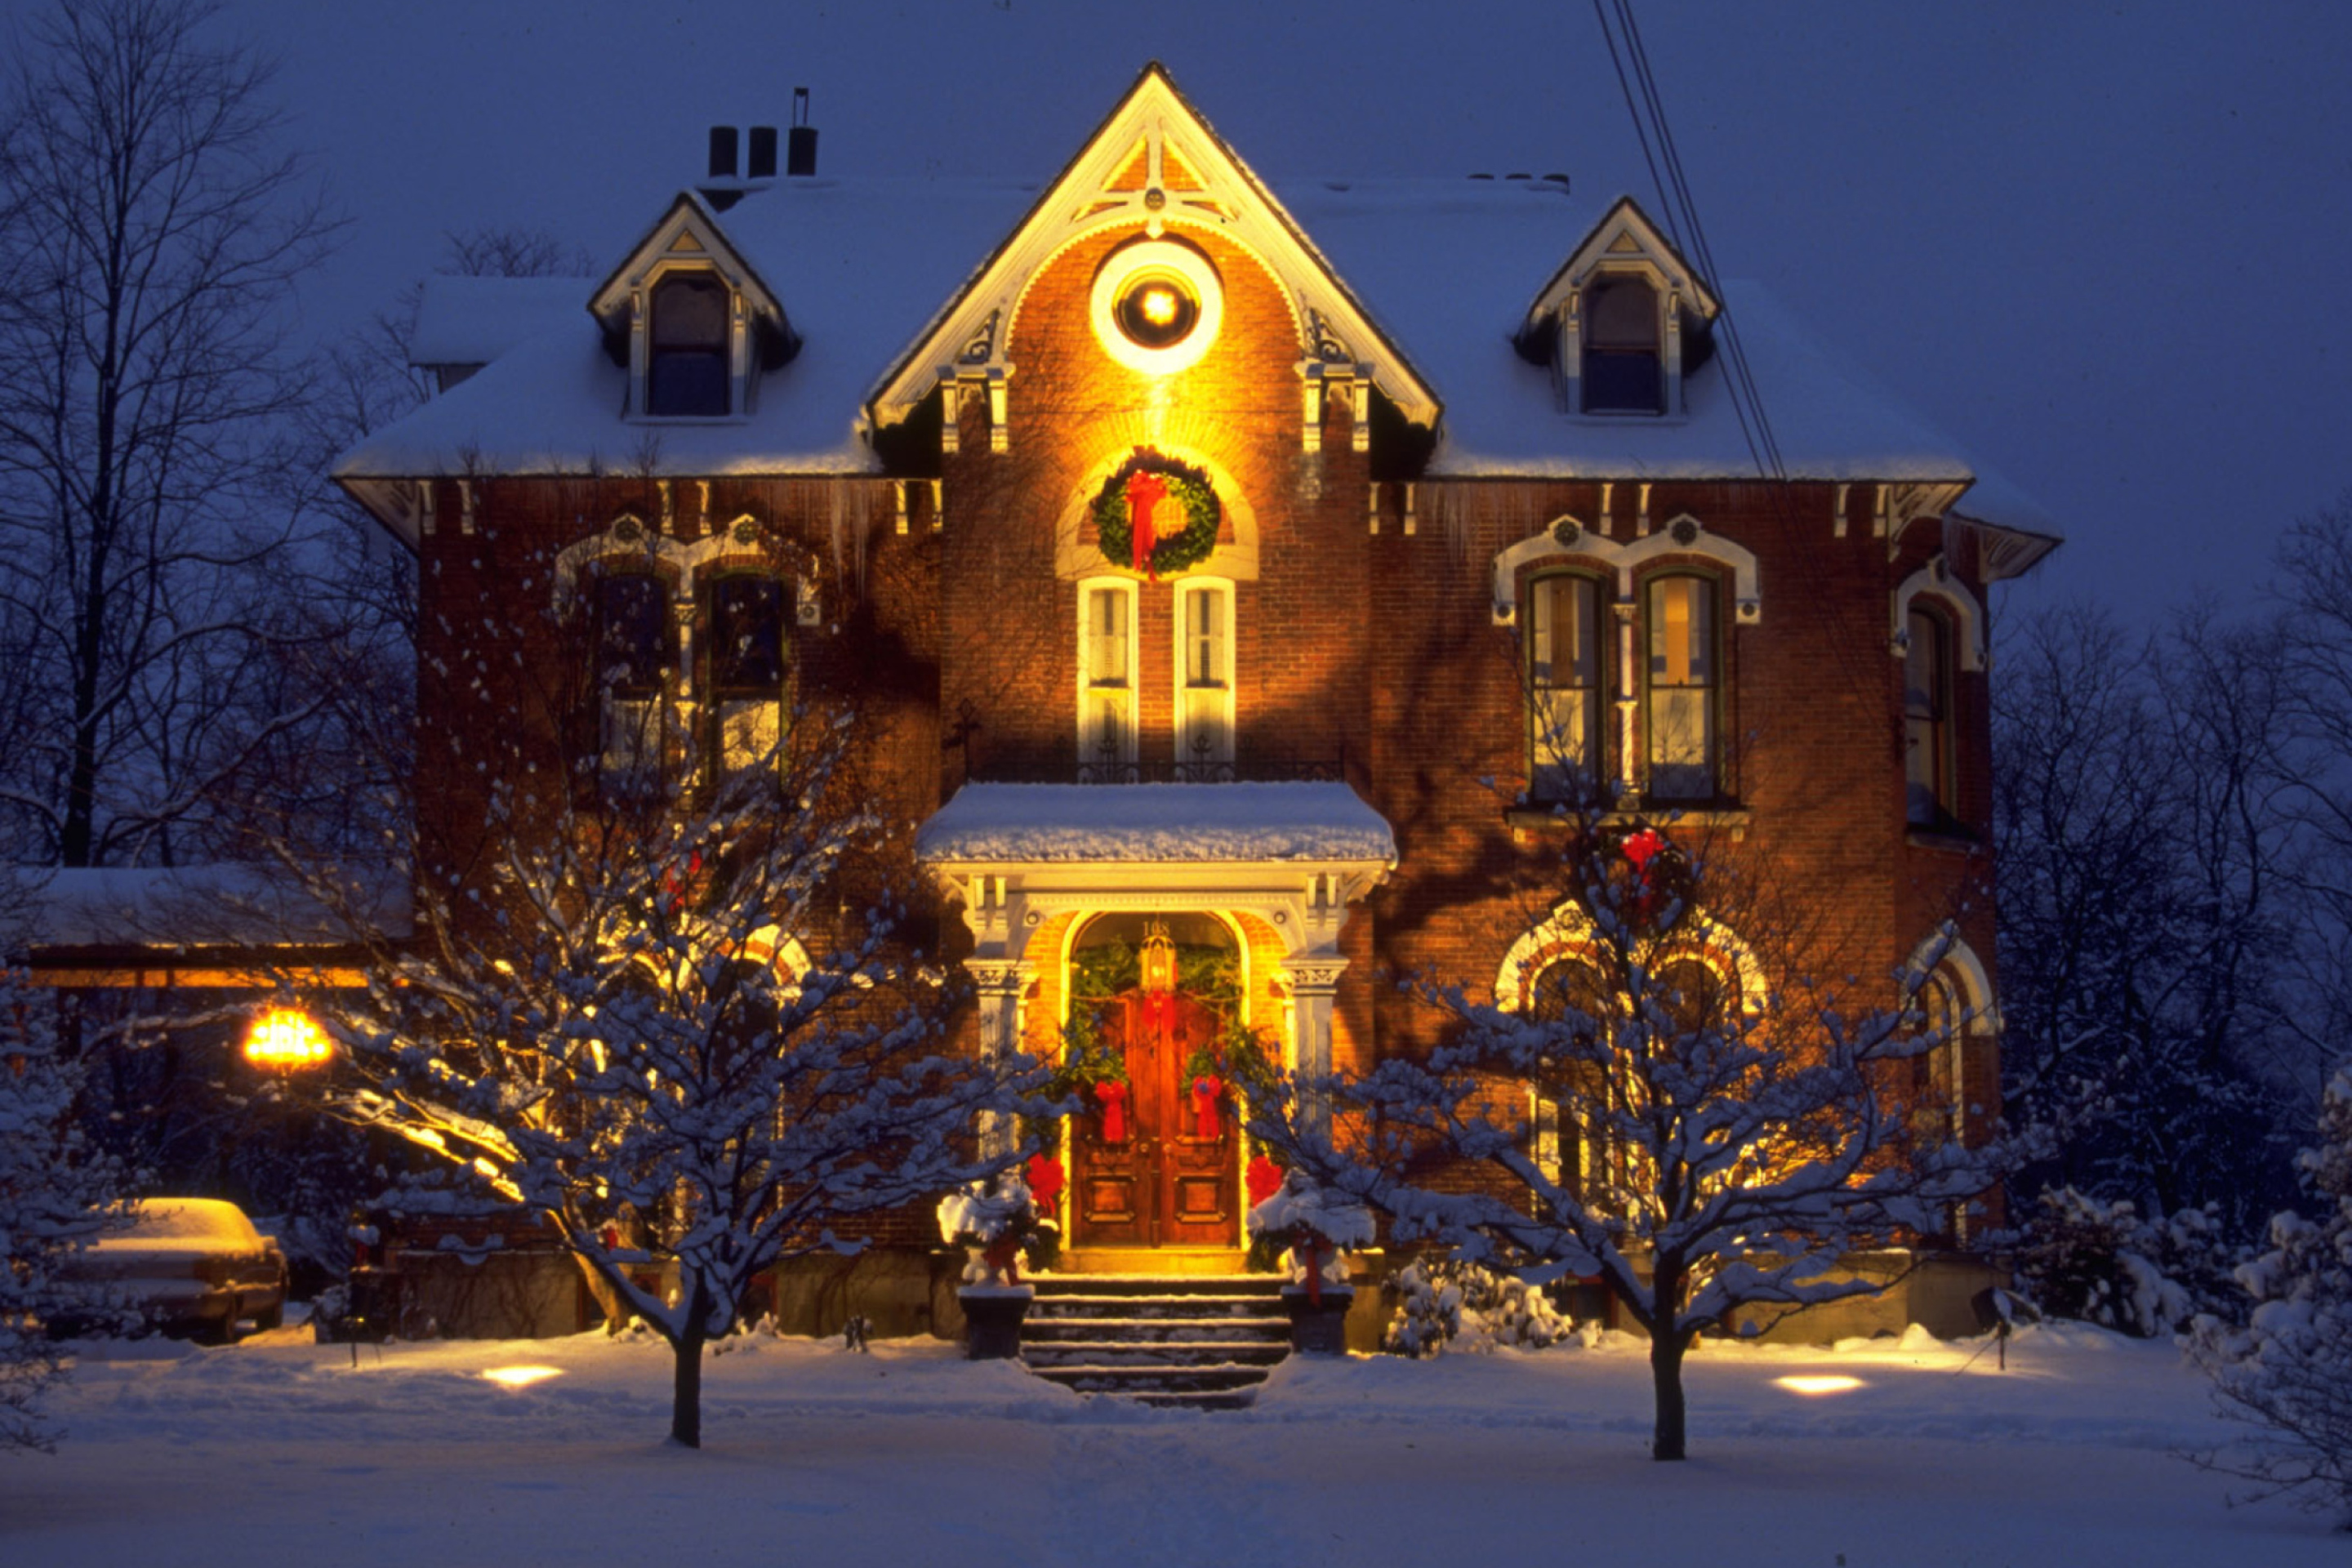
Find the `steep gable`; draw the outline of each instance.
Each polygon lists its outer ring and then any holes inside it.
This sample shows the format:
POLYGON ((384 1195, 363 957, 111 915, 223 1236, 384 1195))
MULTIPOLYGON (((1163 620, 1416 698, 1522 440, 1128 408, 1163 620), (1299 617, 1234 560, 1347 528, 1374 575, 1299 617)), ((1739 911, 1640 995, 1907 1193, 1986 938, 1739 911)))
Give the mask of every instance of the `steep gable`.
POLYGON ((1022 222, 882 378, 867 409, 877 428, 898 425, 944 384, 978 383, 998 396, 1013 369, 1011 340, 1023 293, 1048 260, 1068 246, 1100 232, 1139 226, 1151 237, 1185 230, 1220 235, 1254 253, 1279 280, 1299 337, 1302 379, 1345 378, 1370 382, 1413 424, 1433 428, 1442 411, 1437 395, 1371 317, 1281 204, 1179 91, 1162 66, 1152 63, 1022 222))

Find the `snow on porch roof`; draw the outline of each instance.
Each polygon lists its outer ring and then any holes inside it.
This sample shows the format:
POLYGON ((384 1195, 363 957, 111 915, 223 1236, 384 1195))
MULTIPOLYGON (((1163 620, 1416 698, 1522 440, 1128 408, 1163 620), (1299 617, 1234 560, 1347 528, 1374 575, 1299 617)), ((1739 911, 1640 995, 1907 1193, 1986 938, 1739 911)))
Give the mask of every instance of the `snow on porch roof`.
POLYGON ((1394 862, 1397 854, 1390 826, 1344 783, 1286 782, 1199 784, 1146 784, 1118 785, 969 784, 920 827, 917 842, 918 858, 928 862, 1048 861, 1064 862, 1245 862, 1329 860, 1394 862))

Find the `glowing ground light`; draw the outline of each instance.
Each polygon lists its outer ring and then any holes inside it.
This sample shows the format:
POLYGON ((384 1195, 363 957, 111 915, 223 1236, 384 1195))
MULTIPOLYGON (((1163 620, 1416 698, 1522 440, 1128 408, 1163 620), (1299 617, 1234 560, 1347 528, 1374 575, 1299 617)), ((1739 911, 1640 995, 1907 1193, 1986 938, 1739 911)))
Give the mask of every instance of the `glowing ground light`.
POLYGON ((1789 1375, 1773 1380, 1775 1385, 1803 1396, 1818 1396, 1846 1393, 1864 1386, 1863 1380, 1848 1375, 1789 1375))
POLYGON ((521 1390, 543 1381, 562 1375, 562 1369, 542 1365, 513 1365, 485 1370, 480 1375, 486 1380, 509 1390, 521 1390))
POLYGON ((257 1017, 241 1048, 245 1060, 256 1066, 269 1068, 299 1068, 321 1065, 332 1056, 332 1043, 311 1017, 299 1009, 288 1007, 270 1007, 257 1017))

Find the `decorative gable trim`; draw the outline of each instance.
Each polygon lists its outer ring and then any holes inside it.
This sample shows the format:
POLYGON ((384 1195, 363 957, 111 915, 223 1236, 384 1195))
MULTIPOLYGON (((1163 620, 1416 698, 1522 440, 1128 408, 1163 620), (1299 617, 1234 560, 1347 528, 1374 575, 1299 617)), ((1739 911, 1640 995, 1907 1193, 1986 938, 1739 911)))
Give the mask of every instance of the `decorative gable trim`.
POLYGON ((683 193, 593 295, 589 308, 604 328, 616 359, 622 359, 630 372, 629 411, 642 417, 646 409, 650 294, 666 276, 678 272, 714 274, 727 284, 731 300, 729 331, 729 417, 740 418, 751 407, 758 368, 772 368, 788 361, 798 345, 780 300, 722 231, 716 217, 696 195, 683 193))
POLYGON ((1586 405, 1583 385, 1583 302, 1588 287, 1612 275, 1643 277, 1656 294, 1659 308, 1658 338, 1664 415, 1676 417, 1684 412, 1682 381, 1685 321, 1700 331, 1718 314, 1721 307, 1709 288, 1630 196, 1621 196, 1544 287, 1528 310, 1521 331, 1522 344, 1549 342, 1556 387, 1568 412, 1581 414, 1586 405))
MULTIPOLYGON (((1171 232, 1216 233, 1248 251, 1271 273, 1284 292, 1300 339, 1304 410, 1317 418, 1326 385, 1376 386, 1415 425, 1434 426, 1443 405, 1396 345, 1385 339, 1344 282, 1268 189, 1178 89, 1163 67, 1153 61, 1014 230, 878 382, 866 412, 877 430, 902 423, 937 390, 945 389, 949 431, 953 431, 956 405, 967 394, 987 400, 994 446, 1003 448, 1008 384, 1013 374, 1008 342, 1022 296, 1037 273, 1062 249, 1098 233, 1138 228, 1154 240, 1171 232)), ((1359 395, 1358 443, 1368 436, 1367 402, 1359 395)))

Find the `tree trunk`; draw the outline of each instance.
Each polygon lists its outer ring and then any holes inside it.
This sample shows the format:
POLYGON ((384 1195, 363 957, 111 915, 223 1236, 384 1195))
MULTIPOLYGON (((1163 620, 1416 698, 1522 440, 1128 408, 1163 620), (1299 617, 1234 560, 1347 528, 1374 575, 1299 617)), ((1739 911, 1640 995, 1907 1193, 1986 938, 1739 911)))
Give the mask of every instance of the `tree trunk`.
MULTIPOLYGON (((700 1387, 705 1335, 702 1314, 698 1310, 690 1313, 684 1331, 676 1343, 671 1440, 682 1447, 700 1448, 700 1387)), ((693 1304, 699 1309, 698 1299, 693 1304)))
POLYGON ((1685 1459, 1685 1404, 1682 1378, 1682 1366, 1686 1346, 1686 1335, 1677 1325, 1675 1329, 1653 1331, 1651 1355, 1655 1410, 1653 1458, 1663 1461, 1685 1459))

